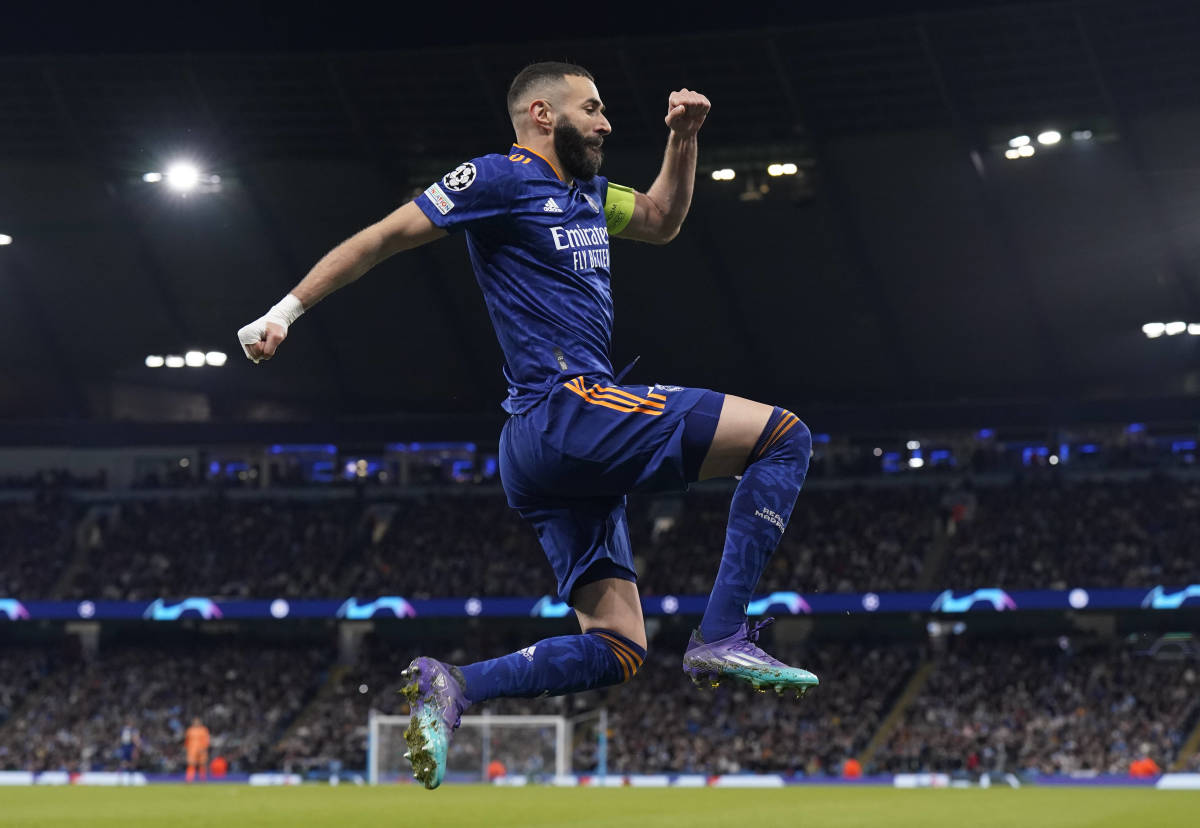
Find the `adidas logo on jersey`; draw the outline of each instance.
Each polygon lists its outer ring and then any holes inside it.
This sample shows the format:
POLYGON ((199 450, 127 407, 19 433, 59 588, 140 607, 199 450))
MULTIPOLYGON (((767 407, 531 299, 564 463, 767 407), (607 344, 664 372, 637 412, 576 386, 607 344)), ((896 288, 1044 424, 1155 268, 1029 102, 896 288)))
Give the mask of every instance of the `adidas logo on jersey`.
POLYGON ((562 213, 563 211, 561 207, 555 202, 553 198, 549 198, 545 203, 543 207, 543 211, 549 213, 562 213))

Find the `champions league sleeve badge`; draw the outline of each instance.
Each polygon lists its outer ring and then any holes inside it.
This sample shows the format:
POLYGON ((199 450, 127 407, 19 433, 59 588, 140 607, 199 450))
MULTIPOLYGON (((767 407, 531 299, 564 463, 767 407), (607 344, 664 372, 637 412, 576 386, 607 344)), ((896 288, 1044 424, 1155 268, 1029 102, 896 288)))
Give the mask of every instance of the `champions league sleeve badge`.
POLYGON ((465 162, 443 177, 442 182, 446 189, 457 192, 467 189, 475 181, 477 174, 476 166, 470 162, 465 162))

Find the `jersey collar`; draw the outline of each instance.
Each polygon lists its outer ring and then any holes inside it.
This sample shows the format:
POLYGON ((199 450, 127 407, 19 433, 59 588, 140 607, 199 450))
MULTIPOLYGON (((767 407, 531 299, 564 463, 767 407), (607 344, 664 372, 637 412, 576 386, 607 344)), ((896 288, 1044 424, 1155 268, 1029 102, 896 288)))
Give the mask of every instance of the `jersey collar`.
POLYGON ((514 162, 525 163, 527 159, 544 171, 556 177, 560 182, 564 181, 563 177, 555 167, 543 156, 530 148, 517 144, 513 144, 508 158, 514 162))

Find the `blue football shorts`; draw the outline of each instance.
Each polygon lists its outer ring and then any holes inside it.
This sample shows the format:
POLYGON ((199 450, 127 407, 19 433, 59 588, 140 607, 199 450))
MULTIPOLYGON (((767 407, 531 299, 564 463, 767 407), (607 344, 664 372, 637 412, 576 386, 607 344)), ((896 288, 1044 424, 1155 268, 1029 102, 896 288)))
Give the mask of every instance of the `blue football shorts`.
POLYGON ((499 463, 501 479, 509 504, 533 525, 557 577, 559 599, 571 604, 574 587, 613 576, 637 582, 625 506, 627 493, 681 491, 698 479, 700 467, 714 436, 725 395, 710 390, 659 385, 609 385, 580 376, 553 387, 547 397, 527 411, 510 417, 501 434, 499 463))

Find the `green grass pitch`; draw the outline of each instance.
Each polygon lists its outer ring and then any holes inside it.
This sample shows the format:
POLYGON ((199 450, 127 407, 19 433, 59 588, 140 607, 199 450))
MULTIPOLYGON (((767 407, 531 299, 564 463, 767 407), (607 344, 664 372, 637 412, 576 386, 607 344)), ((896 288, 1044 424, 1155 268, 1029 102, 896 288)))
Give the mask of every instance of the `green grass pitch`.
POLYGON ((726 789, 572 789, 447 786, 433 793, 407 785, 376 788, 312 786, 293 788, 251 788, 244 786, 160 786, 136 789, 66 788, 0 788, 0 826, 155 826, 160 828, 270 826, 421 826, 485 826, 493 828, 640 826, 750 828, 931 828, 938 825, 953 828, 1108 828, 1194 826, 1200 824, 1200 793, 1138 789, 904 790, 868 788, 800 787, 759 791, 726 789))

